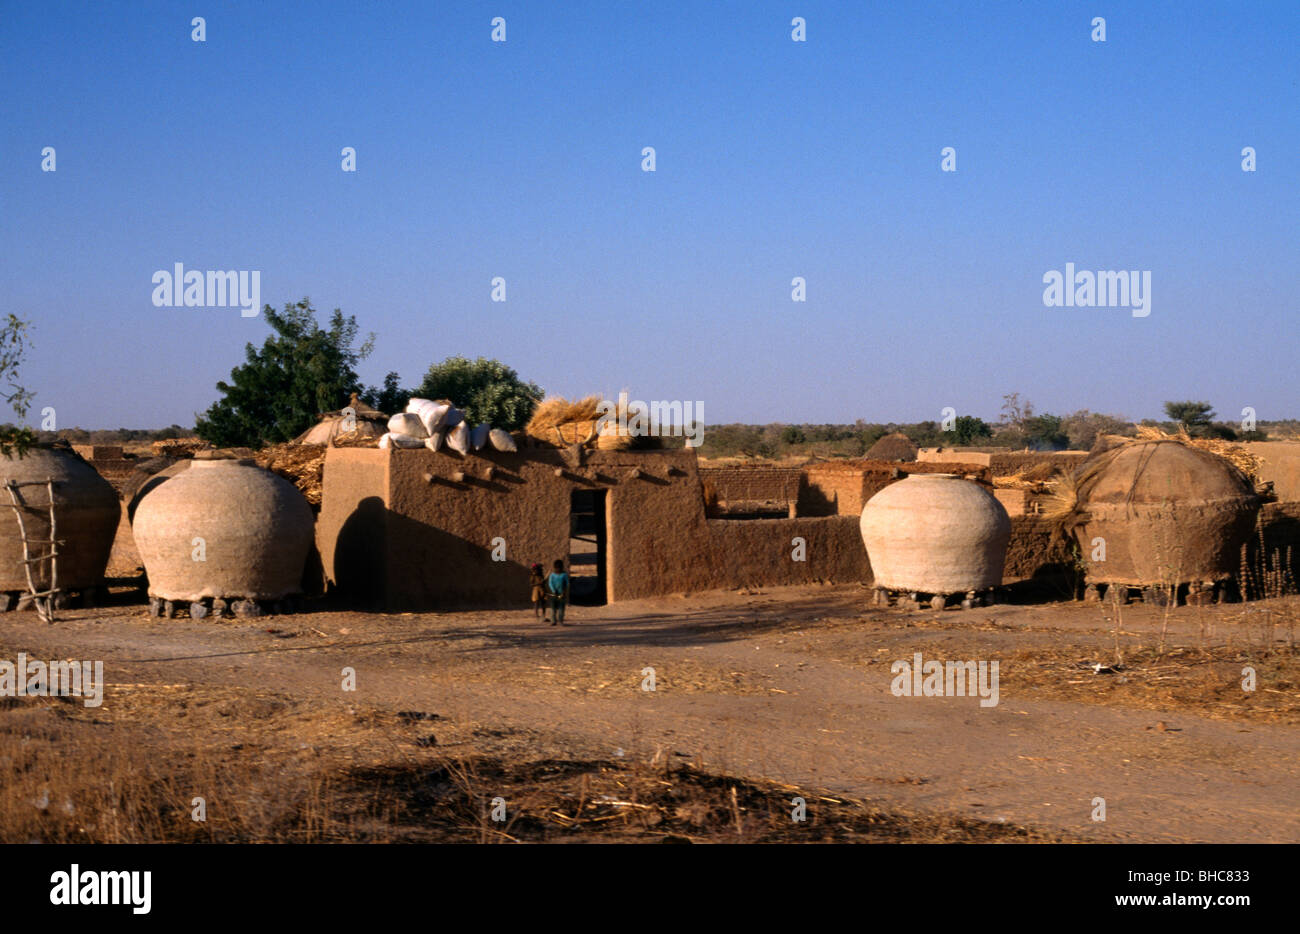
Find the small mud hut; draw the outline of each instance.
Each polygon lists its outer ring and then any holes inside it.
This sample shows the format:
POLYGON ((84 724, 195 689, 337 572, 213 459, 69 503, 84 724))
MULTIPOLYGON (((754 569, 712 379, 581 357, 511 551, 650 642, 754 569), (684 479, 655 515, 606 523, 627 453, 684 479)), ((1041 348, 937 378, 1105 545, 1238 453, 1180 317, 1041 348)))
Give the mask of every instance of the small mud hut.
POLYGON ((342 436, 346 436, 347 440, 364 442, 373 438, 375 445, 387 429, 388 416, 359 400, 357 394, 353 392, 349 405, 343 409, 322 414, 318 423, 294 439, 292 443, 325 446, 331 445, 342 436))
POLYGON ((915 462, 920 448, 902 432, 894 432, 881 437, 864 455, 865 459, 902 462, 915 462))

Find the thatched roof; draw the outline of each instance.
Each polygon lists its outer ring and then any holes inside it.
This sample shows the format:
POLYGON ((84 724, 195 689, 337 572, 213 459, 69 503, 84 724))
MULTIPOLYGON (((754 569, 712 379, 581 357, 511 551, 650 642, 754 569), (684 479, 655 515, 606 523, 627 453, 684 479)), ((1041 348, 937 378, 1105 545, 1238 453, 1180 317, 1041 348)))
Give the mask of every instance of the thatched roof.
POLYGON ((352 409, 355 431, 344 427, 345 409, 321 414, 319 422, 295 438, 292 443, 328 446, 341 434, 347 434, 350 440, 373 438, 377 440, 388 430, 386 426, 389 416, 369 406, 358 398, 357 393, 352 393, 348 408, 352 409))
POLYGON ((903 433, 891 433, 882 437, 866 452, 865 457, 869 459, 908 462, 915 462, 920 448, 903 433))
POLYGON ((352 431, 346 428, 343 416, 330 414, 323 416, 322 420, 294 439, 292 443, 324 446, 328 446, 341 436, 369 438, 379 439, 386 431, 386 425, 378 422, 361 418, 359 412, 352 431))

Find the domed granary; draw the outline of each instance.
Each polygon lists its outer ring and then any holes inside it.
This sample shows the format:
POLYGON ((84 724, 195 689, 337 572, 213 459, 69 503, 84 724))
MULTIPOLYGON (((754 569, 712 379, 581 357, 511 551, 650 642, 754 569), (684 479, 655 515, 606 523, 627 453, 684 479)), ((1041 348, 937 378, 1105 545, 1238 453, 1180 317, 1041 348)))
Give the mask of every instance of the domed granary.
POLYGON ((1247 478, 1229 461, 1203 449, 1174 440, 1154 440, 1123 444, 1095 453, 1082 464, 1073 479, 1074 506, 1069 522, 1086 565, 1090 597, 1099 583, 1145 588, 1178 588, 1188 584, 1190 593, 1203 593, 1232 578, 1240 565, 1240 552, 1255 524, 1261 501, 1247 478))
POLYGON ((313 514, 305 498, 291 483, 245 459, 196 460, 143 495, 135 506, 133 533, 148 576, 152 611, 158 613, 162 603, 168 616, 175 602, 189 602, 192 616, 205 616, 211 608, 220 614, 228 607, 237 614, 258 614, 269 601, 283 601, 300 593, 305 562, 313 541, 313 514))
POLYGON ((965 593, 968 606, 982 601, 980 592, 1000 585, 1011 528, 1010 516, 994 496, 978 484, 951 474, 914 474, 877 492, 864 506, 859 524, 873 575, 878 603, 891 591, 931 595, 933 608, 942 608, 948 595, 965 593))
POLYGON ((62 592, 75 591, 85 595, 100 588, 120 517, 120 504, 112 485, 68 447, 41 445, 20 454, 0 455, 0 485, 4 485, 0 522, 0 603, 6 608, 14 604, 16 593, 28 592, 31 584, 40 592, 50 589, 52 584, 62 592), (37 558, 49 554, 51 537, 58 540, 56 561, 32 561, 30 583, 24 564, 23 530, 28 541, 28 557, 37 558), (49 482, 53 482, 53 513, 55 528, 51 536, 49 482), (15 497, 21 508, 11 508, 15 497))

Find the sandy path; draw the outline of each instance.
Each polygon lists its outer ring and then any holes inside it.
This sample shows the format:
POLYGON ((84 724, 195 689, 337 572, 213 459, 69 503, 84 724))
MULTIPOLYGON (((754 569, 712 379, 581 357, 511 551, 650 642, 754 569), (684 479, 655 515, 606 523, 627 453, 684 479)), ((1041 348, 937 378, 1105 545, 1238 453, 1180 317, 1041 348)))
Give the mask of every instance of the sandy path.
MULTIPOLYGON (((176 681, 262 687, 331 703, 341 698, 340 669, 347 664, 357 670, 356 702, 436 712, 455 721, 490 724, 530 736, 524 755, 678 756, 712 769, 852 794, 878 803, 1019 823, 1110 841, 1293 842, 1300 840, 1300 729, 1171 713, 1168 733, 1152 728, 1162 716, 1154 711, 1003 696, 998 707, 981 708, 976 698, 896 698, 889 691, 888 665, 857 666, 843 658, 844 639, 820 639, 818 621, 851 619, 862 611, 860 591, 794 587, 753 597, 725 594, 575 609, 572 628, 543 627, 521 612, 382 616, 332 613, 223 624, 149 620, 139 608, 79 613, 47 629, 28 614, 7 614, 2 658, 22 650, 47 657, 104 658, 109 681, 176 681), (660 690, 640 690, 644 667, 654 666, 660 690), (1095 796, 1106 798, 1107 821, 1091 820, 1095 796)), ((1041 607, 1002 607, 972 612, 1027 625, 1042 615, 1041 607)), ((1087 628, 1093 618, 1067 606, 1058 618, 1065 628, 1087 628)))

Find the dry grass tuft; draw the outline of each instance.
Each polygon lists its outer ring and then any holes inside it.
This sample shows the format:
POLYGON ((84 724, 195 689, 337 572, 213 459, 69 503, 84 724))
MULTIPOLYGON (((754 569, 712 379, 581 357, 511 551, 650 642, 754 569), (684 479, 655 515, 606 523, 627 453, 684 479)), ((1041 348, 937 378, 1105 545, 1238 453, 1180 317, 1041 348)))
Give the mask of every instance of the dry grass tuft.
POLYGON ((312 505, 319 505, 321 501, 326 446, 294 443, 284 443, 267 447, 256 453, 256 460, 259 465, 292 482, 312 505))

